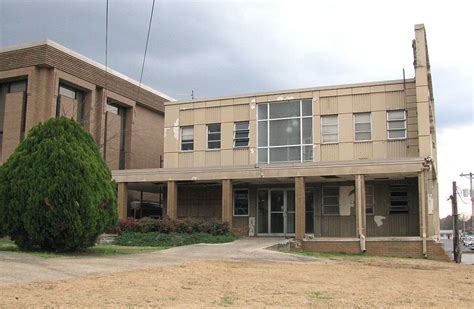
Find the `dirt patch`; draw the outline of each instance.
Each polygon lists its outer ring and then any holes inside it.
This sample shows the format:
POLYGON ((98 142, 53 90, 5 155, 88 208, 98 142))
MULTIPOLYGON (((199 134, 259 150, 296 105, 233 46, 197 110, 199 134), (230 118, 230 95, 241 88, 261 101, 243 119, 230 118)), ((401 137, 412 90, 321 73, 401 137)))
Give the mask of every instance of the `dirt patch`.
POLYGON ((392 259, 371 259, 367 261, 355 261, 345 260, 314 264, 273 262, 205 261, 188 263, 180 266, 172 266, 124 272, 101 276, 59 281, 3 286, 0 293, 0 307, 57 307, 61 306, 98 307, 148 307, 152 306, 175 307, 211 307, 226 306, 249 307, 322 307, 335 306, 390 307, 395 306, 472 308, 472 301, 470 295, 474 281, 471 276, 474 270, 471 265, 460 265, 420 260, 392 259))

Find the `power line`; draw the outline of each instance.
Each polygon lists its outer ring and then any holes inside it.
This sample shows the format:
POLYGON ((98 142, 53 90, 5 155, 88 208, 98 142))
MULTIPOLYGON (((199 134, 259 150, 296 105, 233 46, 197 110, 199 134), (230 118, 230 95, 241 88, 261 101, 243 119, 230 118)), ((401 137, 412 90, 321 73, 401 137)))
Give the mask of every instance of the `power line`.
POLYGON ((139 98, 139 96, 140 90, 142 82, 143 75, 146 58, 148 45, 149 41, 150 33, 152 24, 154 9, 155 4, 155 0, 153 0, 152 5, 150 16, 150 18, 148 28, 146 43, 144 53, 141 71, 137 93, 137 102, 139 98))
POLYGON ((107 84, 108 66, 108 28, 109 2, 110 1, 106 0, 106 10, 105 29, 105 88, 104 86, 105 92, 107 89, 107 84))

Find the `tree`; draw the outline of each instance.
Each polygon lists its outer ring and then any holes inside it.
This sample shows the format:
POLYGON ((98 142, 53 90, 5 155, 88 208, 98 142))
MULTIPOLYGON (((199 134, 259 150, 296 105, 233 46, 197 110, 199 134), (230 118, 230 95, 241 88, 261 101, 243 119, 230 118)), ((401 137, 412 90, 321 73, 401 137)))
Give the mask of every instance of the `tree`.
POLYGON ((33 128, 26 139, 21 143, 0 170, 0 220, 3 224, 4 231, 22 250, 72 251, 81 249, 94 245, 96 238, 117 222, 115 186, 110 171, 103 159, 91 135, 73 120, 61 117, 52 119, 33 128))

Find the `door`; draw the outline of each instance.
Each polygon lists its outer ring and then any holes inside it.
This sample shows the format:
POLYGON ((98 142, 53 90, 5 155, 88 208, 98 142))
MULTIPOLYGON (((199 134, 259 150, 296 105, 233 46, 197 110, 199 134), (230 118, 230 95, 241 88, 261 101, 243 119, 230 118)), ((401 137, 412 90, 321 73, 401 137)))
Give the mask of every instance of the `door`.
POLYGON ((257 233, 261 235, 294 235, 295 231, 295 194, 294 190, 278 189, 272 189, 270 190, 260 190, 258 194, 258 211, 257 218, 258 228, 257 233))

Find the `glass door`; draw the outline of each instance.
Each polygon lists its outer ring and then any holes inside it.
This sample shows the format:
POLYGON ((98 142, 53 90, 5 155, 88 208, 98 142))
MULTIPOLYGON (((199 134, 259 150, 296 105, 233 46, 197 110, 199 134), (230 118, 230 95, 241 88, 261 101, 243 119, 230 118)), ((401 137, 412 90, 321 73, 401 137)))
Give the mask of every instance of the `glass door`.
POLYGON ((294 235, 295 231, 295 190, 279 189, 272 189, 270 190, 259 190, 258 195, 257 229, 257 233, 261 235, 294 235))
POLYGON ((285 220, 285 190, 271 190, 270 193, 270 234, 284 234, 285 220))

